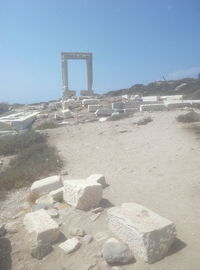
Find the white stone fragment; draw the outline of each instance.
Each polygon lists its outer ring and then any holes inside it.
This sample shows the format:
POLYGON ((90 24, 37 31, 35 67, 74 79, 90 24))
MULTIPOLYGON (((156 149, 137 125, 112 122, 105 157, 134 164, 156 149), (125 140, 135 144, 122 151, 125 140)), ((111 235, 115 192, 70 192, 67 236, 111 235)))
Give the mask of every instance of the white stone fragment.
POLYGON ((166 111, 167 109, 166 105, 164 104, 148 104, 144 105, 140 105, 140 112, 145 111, 166 111))
POLYGON ((159 96, 143 96, 142 99, 143 102, 155 102, 159 101, 159 96))
POLYGON ((98 109, 95 113, 95 115, 99 117, 104 116, 109 116, 115 111, 109 108, 104 108, 102 107, 98 109))
POLYGON ((99 105, 88 105, 88 112, 95 112, 99 109, 99 105))
POLYGON ((99 184, 91 181, 81 180, 68 180, 64 181, 64 189, 63 198, 65 202, 74 207, 82 210, 86 210, 98 206, 100 201, 102 198, 102 186, 99 184))
POLYGON ((41 194, 48 193, 53 190, 55 190, 63 186, 62 184, 61 177, 57 175, 49 177, 48 177, 34 182, 31 187, 31 192, 36 193, 40 195, 41 194))
POLYGON ((67 110, 62 110, 63 117, 66 119, 73 118, 74 117, 70 110, 66 109, 67 110))
POLYGON ((107 211, 108 214, 109 226, 113 233, 114 233, 123 241, 128 244, 130 248, 134 250, 143 260, 149 263, 155 262, 163 258, 167 253, 169 249, 173 243, 176 235, 176 231, 175 226, 172 222, 165 218, 160 216, 157 214, 141 205, 134 203, 125 203, 120 207, 113 207, 107 211))
POLYGON ((61 187, 61 188, 51 191, 49 194, 53 199, 55 201, 61 202, 63 199, 63 195, 64 187, 61 187))
POLYGON ((81 243, 80 242, 77 238, 73 237, 73 238, 67 240, 59 245, 59 247, 66 253, 64 254, 68 254, 76 250, 80 247, 81 243))
POLYGON ((53 204, 54 202, 53 198, 48 194, 47 194, 45 195, 44 195, 38 198, 35 202, 37 204, 53 204))
POLYGON ((82 101, 82 105, 86 106, 89 105, 98 105, 99 104, 99 100, 97 99, 83 99, 82 101))
POLYGON ((105 122, 109 119, 106 117, 101 117, 99 120, 99 122, 105 122))
POLYGON ((189 100, 174 100, 176 101, 170 100, 172 101, 166 101, 164 102, 167 108, 169 109, 173 109, 187 107, 191 107, 193 102, 189 100))
POLYGON ((102 188, 108 187, 107 186, 105 179, 105 176, 101 174, 93 174, 91 175, 85 180, 100 184, 102 185, 102 188))
POLYGON ((123 109, 124 107, 124 103, 122 102, 114 102, 112 103, 112 107, 113 111, 115 109, 123 109))
POLYGON ((41 241, 43 243, 51 243, 57 240, 59 236, 59 228, 58 224, 54 221, 44 209, 43 209, 27 214, 26 215, 24 219, 24 224, 29 233, 36 233, 37 241, 41 241))

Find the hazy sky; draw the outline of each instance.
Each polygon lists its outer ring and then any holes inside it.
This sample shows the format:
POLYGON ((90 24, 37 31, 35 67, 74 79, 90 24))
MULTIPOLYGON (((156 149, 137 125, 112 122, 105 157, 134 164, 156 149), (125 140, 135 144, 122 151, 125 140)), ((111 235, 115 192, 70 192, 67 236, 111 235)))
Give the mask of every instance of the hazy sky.
MULTIPOLYGON (((98 93, 102 93, 106 91, 129 87, 136 83, 146 83, 161 79, 163 75, 168 78, 196 77, 200 70, 200 0, 62 0, 0 0, 0 101, 29 103, 60 98, 62 94, 60 55, 61 51, 72 52, 80 51, 93 53, 94 79, 93 89, 98 93)), ((86 66, 85 61, 75 61, 70 61, 69 70, 70 90, 86 89, 86 66)))

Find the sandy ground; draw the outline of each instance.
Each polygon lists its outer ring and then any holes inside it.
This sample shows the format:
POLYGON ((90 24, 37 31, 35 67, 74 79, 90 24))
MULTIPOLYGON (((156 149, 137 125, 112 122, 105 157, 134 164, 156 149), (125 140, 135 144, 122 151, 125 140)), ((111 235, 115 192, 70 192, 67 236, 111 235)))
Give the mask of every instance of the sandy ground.
MULTIPOLYGON (((151 114, 153 121, 143 126, 132 125, 133 118, 112 122, 79 124, 74 126, 67 126, 48 131, 50 143, 58 148, 60 155, 64 158, 65 167, 68 171, 67 179, 83 178, 95 173, 100 173, 104 174, 109 185, 104 191, 105 207, 112 205, 119 205, 124 202, 137 202, 147 207, 161 215, 171 220, 176 224, 177 232, 177 240, 167 256, 162 260, 149 266, 136 256, 136 263, 119 269, 134 270, 196 270, 200 268, 199 248, 200 208, 200 183, 199 176, 200 142, 192 132, 184 128, 185 125, 176 122, 175 118, 181 111, 159 112, 151 114)), ((102 244, 93 242, 90 247, 82 247, 76 252, 64 258, 62 253, 58 248, 49 256, 40 262, 29 258, 29 264, 23 264, 24 256, 21 260, 14 259, 14 263, 10 269, 15 270, 27 269, 62 270, 62 266, 69 270, 85 270, 83 265, 99 259, 94 257, 100 250, 102 244)), ((106 232, 112 236, 107 225, 106 210, 94 223, 89 219, 90 213, 69 214, 65 220, 66 224, 70 223, 80 225, 86 229, 87 233, 94 234, 100 231, 106 232)), ((20 236, 12 235, 15 239, 20 236)))

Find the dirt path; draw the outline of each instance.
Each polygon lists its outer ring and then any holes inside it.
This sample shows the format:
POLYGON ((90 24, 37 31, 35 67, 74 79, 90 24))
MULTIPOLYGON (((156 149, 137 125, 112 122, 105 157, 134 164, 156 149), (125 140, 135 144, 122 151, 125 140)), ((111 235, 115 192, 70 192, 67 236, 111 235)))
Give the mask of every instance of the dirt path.
POLYGON ((198 270, 200 261, 199 254, 200 202, 200 183, 199 176, 200 142, 196 139, 194 134, 184 129, 182 124, 176 123, 175 116, 181 112, 160 112, 152 114, 153 122, 143 126, 133 126, 131 118, 115 122, 93 123, 82 124, 68 127, 64 127, 49 131, 51 143, 56 146, 65 160, 67 169, 69 173, 68 178, 82 178, 94 173, 103 173, 106 177, 107 182, 110 186, 104 190, 104 198, 108 199, 113 205, 119 205, 124 202, 137 202, 172 220, 176 225, 178 235, 178 239, 170 253, 167 257, 153 265, 149 266, 138 259, 134 265, 125 267, 125 269, 150 270, 198 270))

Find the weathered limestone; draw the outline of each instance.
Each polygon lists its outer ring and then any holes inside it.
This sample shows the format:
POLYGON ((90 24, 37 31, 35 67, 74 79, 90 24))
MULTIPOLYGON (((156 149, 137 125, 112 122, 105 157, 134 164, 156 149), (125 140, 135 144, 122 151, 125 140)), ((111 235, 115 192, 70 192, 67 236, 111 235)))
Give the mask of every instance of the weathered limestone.
POLYGON ((99 105, 88 105, 88 112, 95 112, 99 109, 99 105))
POLYGON ((102 188, 108 187, 107 186, 105 179, 105 176, 101 174, 93 174, 91 175, 85 180, 90 181, 96 183, 101 184, 102 188))
POLYGON ((82 103, 83 106, 94 105, 98 105, 99 104, 99 100, 97 99, 84 99, 83 98, 82 103))
POLYGON ((67 240, 59 245, 59 247, 63 250, 65 254, 67 254, 71 253, 79 248, 81 244, 79 240, 77 238, 73 237, 73 238, 67 240))
POLYGON ((63 193, 64 189, 62 186, 61 188, 51 191, 49 194, 52 198, 54 201, 61 202, 63 199, 63 193))
POLYGON ((31 192, 36 193, 40 195, 41 194, 48 193, 53 190, 55 190, 62 187, 63 186, 61 181, 61 177, 57 175, 49 177, 48 177, 34 182, 31 187, 31 192))
POLYGON ((49 205, 50 203, 50 205, 54 203, 54 201, 52 197, 48 194, 44 194, 46 195, 43 195, 36 200, 35 203, 38 204, 44 204, 47 205, 45 204, 49 205))
POLYGON ((38 242, 34 243, 34 244, 31 249, 31 256, 39 260, 43 259, 46 256, 53 251, 52 245, 49 243, 45 244, 47 243, 39 243, 41 242, 37 243, 38 242))
POLYGON ((122 102, 113 102, 112 104, 112 108, 113 110, 118 109, 123 109, 124 107, 124 103, 122 102))
POLYGON ((164 103, 168 109, 173 109, 177 108, 190 107, 192 106, 192 101, 184 100, 186 101, 182 100, 184 101, 179 100, 181 101, 175 100, 177 101, 165 101, 164 103))
POLYGON ((149 263, 155 262, 163 258, 167 253, 169 249, 173 243, 176 235, 176 231, 175 226, 172 222, 148 209, 141 205, 134 203, 125 203, 118 207, 113 207, 107 211, 108 215, 109 225, 110 229, 123 241, 128 244, 130 248, 134 250, 143 260, 149 263))
POLYGON ((138 108, 138 110, 142 102, 140 101, 129 101, 124 103, 124 108, 127 109, 134 108, 138 108))
POLYGON ((74 207, 82 210, 86 210, 98 206, 100 201, 102 198, 102 186, 99 184, 91 181, 81 180, 68 180, 64 181, 64 189, 63 198, 65 202, 74 207))
POLYGON ((167 106, 166 108, 165 104, 147 104, 145 105, 140 105, 140 112, 145 111, 165 111, 167 110, 167 106))
POLYGON ((98 109, 95 113, 96 116, 100 117, 104 116, 102 117, 107 116, 113 115, 111 114, 115 111, 114 110, 109 108, 104 108, 102 107, 98 109))
POLYGON ((74 117, 70 110, 66 109, 67 110, 62 110, 63 117, 66 119, 69 119, 74 117))
POLYGON ((165 100, 169 101, 172 100, 170 101, 175 100, 182 100, 183 99, 183 95, 169 95, 167 96, 160 96, 160 100, 165 100))
POLYGON ((18 130, 22 130, 26 129, 31 126, 31 125, 35 120, 39 112, 22 112, 18 113, 12 114, 2 117, 0 117, 0 123, 3 123, 8 125, 12 127, 13 129, 18 130))
POLYGON ((45 243, 51 243, 57 240, 59 236, 59 228, 58 224, 54 221, 44 209, 43 209, 27 214, 26 215, 24 219, 24 224, 29 233, 36 233, 36 237, 38 242, 45 243))
POLYGON ((142 99, 143 102, 155 102, 159 101, 159 96, 143 96, 142 99))

